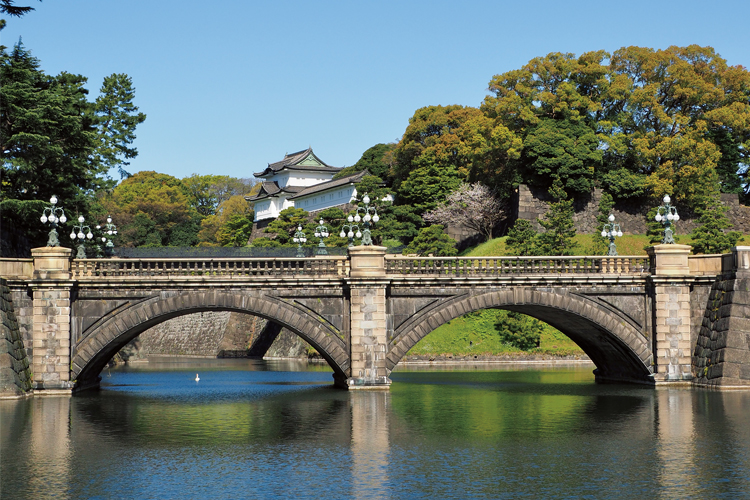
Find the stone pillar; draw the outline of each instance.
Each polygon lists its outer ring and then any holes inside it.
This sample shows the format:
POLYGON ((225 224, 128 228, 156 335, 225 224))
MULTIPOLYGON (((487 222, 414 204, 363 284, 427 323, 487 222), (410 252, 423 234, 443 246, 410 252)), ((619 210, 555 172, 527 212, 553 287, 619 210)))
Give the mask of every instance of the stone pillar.
POLYGON ((651 283, 654 300, 654 351, 655 372, 654 379, 656 383, 687 381, 692 380, 692 362, 690 288, 689 264, 688 257, 691 249, 690 245, 662 244, 647 249, 651 262, 651 283))
POLYGON ((386 365, 387 344, 386 307, 385 252, 387 248, 376 246, 361 246, 349 248, 350 262, 350 348, 351 372, 346 385, 351 389, 387 389, 391 383, 386 365))
POLYGON ((35 389, 70 391, 72 385, 70 379, 71 341, 71 291, 73 284, 70 273, 70 261, 72 250, 60 247, 44 247, 31 250, 34 261, 34 278, 31 283, 33 292, 32 365, 33 385, 35 389))

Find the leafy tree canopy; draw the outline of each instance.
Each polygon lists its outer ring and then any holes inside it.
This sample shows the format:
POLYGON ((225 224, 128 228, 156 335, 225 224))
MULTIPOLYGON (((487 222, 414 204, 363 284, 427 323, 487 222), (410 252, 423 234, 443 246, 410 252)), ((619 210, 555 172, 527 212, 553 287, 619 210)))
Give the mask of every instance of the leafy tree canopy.
POLYGON ((142 171, 122 181, 112 192, 111 196, 102 200, 102 205, 111 215, 118 229, 118 246, 192 246, 198 243, 199 215, 190 205, 188 191, 180 180, 171 176, 150 171, 142 171))
POLYGON ((403 250, 403 254, 408 255, 414 254, 422 256, 426 256, 430 255, 438 257, 443 256, 453 256, 457 254, 456 244, 456 240, 444 233, 442 225, 434 225, 420 229, 418 234, 407 247, 403 250))
POLYGON ((742 234, 736 231, 724 231, 732 226, 726 216, 726 212, 728 208, 721 203, 718 197, 714 195, 707 201, 706 206, 699 210, 700 216, 698 220, 699 226, 692 232, 693 244, 693 252, 696 254, 715 254, 728 252, 732 247, 736 245, 742 234))
POLYGON ((349 176, 361 171, 366 170, 371 174, 382 179, 388 178, 390 169, 395 160, 393 154, 396 145, 379 143, 365 151, 362 156, 354 165, 345 168, 338 172, 333 178, 336 179, 349 176))

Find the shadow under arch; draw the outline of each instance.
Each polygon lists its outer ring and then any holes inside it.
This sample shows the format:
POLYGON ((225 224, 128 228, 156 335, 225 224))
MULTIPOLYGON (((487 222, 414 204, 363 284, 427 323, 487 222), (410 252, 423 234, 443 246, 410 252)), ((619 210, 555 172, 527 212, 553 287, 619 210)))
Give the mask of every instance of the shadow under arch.
POLYGON ((595 373, 598 381, 610 380, 653 384, 652 353, 648 340, 631 319, 619 312, 587 297, 568 293, 563 294, 518 287, 476 295, 461 295, 417 313, 397 328, 389 345, 387 368, 391 371, 396 365, 416 343, 442 324, 465 314, 482 309, 496 308, 522 313, 543 321, 563 332, 587 354, 597 367, 595 373))
POLYGON ((118 351, 142 332, 160 323, 179 316, 208 311, 226 311, 252 314, 277 323, 295 333, 315 348, 334 370, 333 377, 336 385, 345 386, 349 364, 346 343, 338 336, 338 332, 331 324, 312 314, 307 308, 272 297, 250 296, 237 293, 212 292, 208 293, 195 291, 177 294, 169 297, 151 297, 111 313, 92 326, 77 345, 71 364, 71 380, 75 380, 74 390, 81 390, 98 386, 101 371, 118 351))

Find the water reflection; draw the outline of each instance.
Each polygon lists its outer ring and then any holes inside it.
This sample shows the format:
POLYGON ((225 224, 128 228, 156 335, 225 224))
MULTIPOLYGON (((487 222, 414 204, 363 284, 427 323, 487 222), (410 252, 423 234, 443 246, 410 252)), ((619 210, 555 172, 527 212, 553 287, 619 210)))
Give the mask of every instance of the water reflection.
POLYGON ((511 371, 397 371, 390 392, 348 392, 331 389, 330 370, 288 371, 269 365, 200 362, 198 366, 138 367, 112 372, 101 391, 68 398, 40 398, 22 401, 0 401, 0 498, 321 498, 448 498, 587 497, 630 498, 639 494, 657 498, 711 497, 734 498, 750 496, 750 430, 747 425, 750 394, 594 384, 590 369, 511 371), (196 369, 201 372, 201 383, 194 382, 196 369))

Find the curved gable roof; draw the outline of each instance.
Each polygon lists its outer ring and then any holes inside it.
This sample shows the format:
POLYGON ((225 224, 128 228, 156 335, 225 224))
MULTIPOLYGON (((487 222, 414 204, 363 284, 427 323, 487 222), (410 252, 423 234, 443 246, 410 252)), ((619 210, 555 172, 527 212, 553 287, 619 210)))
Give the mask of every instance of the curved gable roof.
POLYGON ((268 164, 265 170, 254 174, 255 177, 265 177, 273 175, 285 169, 326 172, 337 173, 341 168, 331 166, 326 164, 315 155, 311 148, 286 155, 282 160, 268 164))

